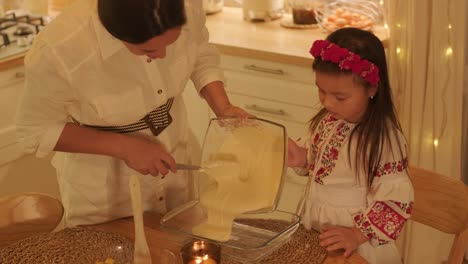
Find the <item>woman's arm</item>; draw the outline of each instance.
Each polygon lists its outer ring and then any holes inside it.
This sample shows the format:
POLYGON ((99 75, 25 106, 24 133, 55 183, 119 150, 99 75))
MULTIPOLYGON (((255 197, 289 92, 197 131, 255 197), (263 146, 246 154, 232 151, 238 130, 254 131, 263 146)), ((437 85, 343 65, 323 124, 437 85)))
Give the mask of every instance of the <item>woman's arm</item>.
POLYGON ((71 123, 67 123, 64 128, 55 146, 54 151, 94 154, 111 156, 125 161, 128 166, 143 174, 150 174, 154 176, 161 174, 166 175, 168 170, 163 162, 169 165, 170 170, 175 172, 175 159, 166 151, 162 145, 140 137, 102 131, 86 127, 71 123))
POLYGON ((201 94, 205 99, 215 114, 219 117, 246 117, 251 116, 246 112, 242 109, 231 104, 225 91, 223 82, 219 81, 215 81, 208 84, 201 90, 201 94))

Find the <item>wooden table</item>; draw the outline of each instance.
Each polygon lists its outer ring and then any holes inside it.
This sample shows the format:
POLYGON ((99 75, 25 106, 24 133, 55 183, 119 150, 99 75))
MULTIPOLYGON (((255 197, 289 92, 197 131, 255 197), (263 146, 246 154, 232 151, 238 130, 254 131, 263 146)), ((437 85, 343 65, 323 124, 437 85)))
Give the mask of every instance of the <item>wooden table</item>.
MULTIPOLYGON (((145 232, 148 244, 150 249, 155 248, 162 243, 164 243, 164 247, 174 252, 179 252, 181 246, 191 238, 182 234, 170 233, 162 230, 159 224, 162 215, 147 213, 144 216, 145 232)), ((92 226, 94 228, 101 230, 112 232, 119 233, 134 241, 134 227, 132 218, 125 218, 106 223, 92 226)), ((355 253, 347 259, 341 255, 328 255, 323 264, 364 264, 368 262, 356 253, 355 253)), ((153 259, 157 259, 156 252, 151 252, 153 259)))

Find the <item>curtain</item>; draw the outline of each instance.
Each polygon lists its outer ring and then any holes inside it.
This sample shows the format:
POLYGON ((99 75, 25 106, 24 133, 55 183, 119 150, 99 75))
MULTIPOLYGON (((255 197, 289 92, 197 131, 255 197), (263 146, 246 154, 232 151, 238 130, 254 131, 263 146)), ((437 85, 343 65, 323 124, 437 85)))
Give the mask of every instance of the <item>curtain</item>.
MULTIPOLYGON (((462 145, 464 149, 462 156, 462 163, 462 175, 464 175, 464 180, 465 184, 468 184, 468 127, 468 36, 465 36, 465 75, 464 73, 465 79, 464 90, 463 113, 463 128, 462 137, 463 141, 462 145)), ((465 28, 468 29, 468 14, 465 18, 465 28)), ((467 253, 467 260, 468 258, 468 251, 467 253)))
MULTIPOLYGON (((388 53, 390 78, 396 105, 402 126, 408 141, 410 165, 424 168, 457 178, 461 178, 463 86, 464 56, 464 44, 466 36, 465 19, 468 6, 466 0, 387 0, 388 15, 388 23, 390 34, 388 53)), ((397 242, 403 257, 404 263, 414 264, 419 263, 431 264, 440 263, 447 259, 453 237, 428 227, 410 221, 397 242)))

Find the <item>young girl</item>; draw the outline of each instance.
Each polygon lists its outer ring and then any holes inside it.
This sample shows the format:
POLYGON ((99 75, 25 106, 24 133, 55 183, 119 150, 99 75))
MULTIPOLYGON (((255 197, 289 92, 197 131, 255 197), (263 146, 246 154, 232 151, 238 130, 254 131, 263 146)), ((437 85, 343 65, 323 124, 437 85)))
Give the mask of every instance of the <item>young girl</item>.
POLYGON ((314 57, 313 68, 315 72, 320 101, 323 107, 311 120, 309 135, 307 139, 296 142, 289 140, 288 165, 296 169, 297 174, 309 175, 309 181, 305 189, 304 197, 298 209, 305 227, 320 230, 320 244, 329 251, 342 250, 347 257, 355 250, 370 263, 402 263, 394 243, 406 220, 410 217, 413 198, 413 189, 407 173, 408 164, 405 140, 397 118, 392 100, 387 71, 384 49, 379 39, 369 32, 353 28, 344 28, 331 33, 326 40, 315 40, 310 52, 314 57))

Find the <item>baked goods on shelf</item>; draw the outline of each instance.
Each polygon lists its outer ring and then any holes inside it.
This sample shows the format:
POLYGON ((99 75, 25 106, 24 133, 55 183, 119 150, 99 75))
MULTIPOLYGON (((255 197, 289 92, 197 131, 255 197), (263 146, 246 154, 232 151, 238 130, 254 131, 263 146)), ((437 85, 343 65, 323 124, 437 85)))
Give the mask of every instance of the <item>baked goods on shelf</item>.
POLYGON ((382 21, 382 13, 380 4, 371 0, 336 0, 328 3, 321 8, 316 9, 315 16, 320 26, 325 32, 329 33, 340 28, 351 27, 359 28, 365 30, 372 31, 375 24, 382 21))

